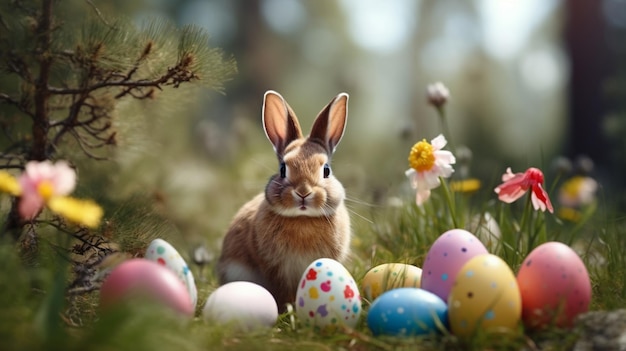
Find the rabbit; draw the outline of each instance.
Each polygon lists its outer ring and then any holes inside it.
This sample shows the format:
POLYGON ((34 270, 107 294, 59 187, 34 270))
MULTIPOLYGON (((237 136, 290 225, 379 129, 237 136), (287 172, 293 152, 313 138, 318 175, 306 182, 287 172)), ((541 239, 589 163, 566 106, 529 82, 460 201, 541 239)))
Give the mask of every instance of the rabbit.
POLYGON ((279 93, 270 90, 265 93, 262 111, 262 122, 267 137, 272 144, 278 160, 278 173, 271 176, 264 191, 242 206, 233 219, 223 241, 221 254, 217 264, 218 279, 221 285, 234 281, 250 281, 265 287, 275 298, 280 312, 284 312, 288 303, 294 303, 300 278, 308 265, 318 258, 331 258, 344 263, 350 251, 351 230, 349 213, 344 203, 345 191, 341 183, 333 176, 330 166, 330 159, 343 136, 347 118, 349 94, 343 93, 338 95, 317 115, 308 138, 303 136, 298 119, 291 108, 279 93))

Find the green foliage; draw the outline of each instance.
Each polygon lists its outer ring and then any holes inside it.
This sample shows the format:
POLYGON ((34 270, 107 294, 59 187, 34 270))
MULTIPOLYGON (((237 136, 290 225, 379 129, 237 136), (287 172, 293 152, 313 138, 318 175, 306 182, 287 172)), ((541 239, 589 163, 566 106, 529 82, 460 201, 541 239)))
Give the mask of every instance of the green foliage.
POLYGON ((224 82, 230 79, 236 70, 234 59, 225 57, 221 50, 209 47, 209 37, 205 31, 195 26, 175 27, 164 20, 154 19, 138 25, 125 18, 118 18, 110 21, 83 2, 74 4, 85 12, 78 17, 75 9, 67 11, 67 4, 60 5, 47 1, 4 2, 0 10, 0 16, 4 30, 0 32, 0 101, 1 112, 12 122, 1 126, 8 138, 0 145, 6 152, 0 154, 0 160, 7 166, 21 166, 25 159, 48 159, 63 156, 64 147, 71 149, 78 147, 89 157, 97 159, 109 157, 108 149, 117 145, 118 119, 135 119, 133 115, 119 115, 116 110, 122 100, 157 99, 158 93, 169 87, 176 88, 191 81, 214 91, 222 91, 224 82))
MULTIPOLYGON (((44 266, 32 270, 24 267, 10 245, 5 243, 0 256, 2 266, 20 273, 2 277, 4 286, 15 287, 1 291, 2 313, 0 335, 23 349, 44 349, 50 342, 46 333, 36 332, 41 311, 55 303, 63 318, 66 337, 53 342, 67 350, 106 350, 110 349, 157 350, 198 350, 211 349, 234 350, 286 350, 296 348, 306 350, 332 349, 405 350, 432 350, 483 349, 506 350, 549 345, 553 350, 568 349, 576 342, 576 333, 566 330, 552 329, 538 333, 525 331, 478 335, 470 341, 460 341, 452 335, 411 338, 373 337, 367 328, 364 315, 356 329, 333 334, 320 334, 300 326, 292 313, 284 314, 273 329, 246 334, 203 321, 200 313, 202 303, 217 284, 213 275, 207 281, 197 280, 201 298, 195 320, 184 322, 158 307, 138 301, 110 311, 98 311, 96 292, 88 300, 49 298, 56 285, 52 271, 44 266), (82 318, 71 317, 67 303, 75 309, 74 313, 82 318), (71 326, 70 320, 82 320, 82 325, 71 326)), ((447 203, 441 189, 436 189, 424 208, 417 207, 408 195, 404 205, 376 209, 371 216, 371 221, 355 221, 355 260, 347 267, 359 281, 368 267, 387 262, 403 262, 421 266, 428 248, 442 232, 451 228, 447 203)), ((589 270, 593 285, 593 310, 624 307, 624 285, 626 274, 623 251, 626 246, 624 221, 613 216, 607 211, 596 212, 583 223, 569 223, 556 220, 551 216, 533 215, 537 224, 529 228, 537 232, 545 231, 546 240, 570 241, 579 251, 589 270)), ((502 205, 492 201, 483 206, 475 202, 481 195, 453 193, 457 221, 471 225, 467 215, 487 211, 494 213, 502 231, 502 239, 489 250, 504 258, 514 271, 523 258, 537 243, 530 245, 528 233, 520 233, 524 204, 502 205)), ((172 229, 166 221, 146 214, 149 210, 141 207, 142 199, 121 207, 111 217, 112 222, 124 224, 115 230, 123 238, 146 236, 147 231, 161 237, 172 229)), ((480 191, 491 191, 490 186, 480 191)))
MULTIPOLYGON (((554 329, 534 334, 520 329, 510 332, 478 335, 465 343, 450 334, 415 338, 372 337, 363 318, 355 330, 344 330, 334 334, 323 334, 301 327, 292 312, 282 315, 273 329, 245 334, 201 320, 202 303, 218 284, 213 273, 200 274, 199 267, 193 267, 199 292, 199 303, 194 320, 185 321, 156 305, 139 300, 107 311, 99 310, 97 285, 73 286, 83 278, 77 268, 104 270, 103 254, 141 256, 149 240, 162 237, 177 246, 188 263, 192 262, 183 237, 196 229, 204 240, 212 235, 202 230, 218 219, 209 209, 232 206, 239 201, 229 194, 242 191, 240 181, 254 179, 265 161, 242 163, 239 170, 210 173, 217 181, 196 184, 190 175, 209 176, 206 169, 195 170, 176 155, 166 153, 171 147, 155 137, 160 133, 175 134, 188 127, 187 106, 200 100, 201 93, 185 83, 193 82, 220 93, 236 69, 233 60, 208 44, 208 34, 194 26, 177 27, 157 18, 138 25, 125 18, 110 19, 95 11, 87 1, 54 2, 53 19, 47 28, 42 23, 42 1, 4 1, 0 5, 0 130, 10 138, 0 140, 0 166, 19 169, 34 153, 33 127, 38 115, 34 97, 46 92, 48 106, 38 122, 47 123, 43 152, 47 158, 68 158, 82 171, 78 192, 93 198, 105 208, 106 220, 98 231, 88 232, 67 226, 45 211, 36 223, 23 228, 27 238, 38 237, 31 242, 11 240, 7 232, 0 232, 0 350, 218 350, 383 350, 534 349, 547 343, 551 349, 567 349, 575 342, 576 332, 554 329), (46 88, 36 84, 46 61, 51 64, 46 88), (172 174, 180 173, 187 188, 181 190, 172 184, 172 174), (215 187, 212 198, 192 187, 215 187), (165 120, 178 122, 164 132, 158 125, 165 120), (42 37, 51 36, 48 49, 41 51, 42 37), (103 157, 117 162, 94 162, 103 157), (192 227, 195 222, 204 222, 204 227, 192 227), (24 246, 35 243, 35 251, 24 246)), ((559 240, 577 249, 589 270, 593 284, 592 310, 624 308, 626 292, 626 222, 613 212, 613 203, 600 201, 582 209, 580 219, 574 223, 532 210, 528 201, 507 205, 496 201, 492 183, 473 194, 454 192, 445 180, 422 208, 414 205, 411 192, 398 186, 400 195, 393 206, 369 206, 356 202, 352 206, 354 226, 353 257, 347 267, 358 281, 369 268, 382 263, 399 262, 422 266, 428 249, 441 233, 456 227, 466 228, 488 242, 489 251, 502 257, 514 271, 530 251, 544 241, 559 240), (487 214, 497 223, 502 235, 495 240, 483 220, 487 214)), ((14 205, 2 197, 0 205, 0 224, 5 228, 8 209, 14 205)))

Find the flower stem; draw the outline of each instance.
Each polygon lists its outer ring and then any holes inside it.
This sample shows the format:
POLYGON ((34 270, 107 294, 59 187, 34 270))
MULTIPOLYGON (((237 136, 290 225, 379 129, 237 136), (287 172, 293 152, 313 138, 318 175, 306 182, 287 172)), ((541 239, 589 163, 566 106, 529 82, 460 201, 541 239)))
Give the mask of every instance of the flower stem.
POLYGON ((452 195, 451 196, 450 190, 445 180, 441 177, 439 177, 439 179, 444 191, 444 195, 449 208, 453 223, 453 224, 455 228, 459 228, 458 223, 456 218, 455 207, 452 195))
POLYGON ((451 151, 454 152, 454 145, 452 141, 452 136, 449 129, 446 118, 445 108, 442 106, 438 107, 437 108, 437 112, 440 118, 442 132, 446 138, 448 144, 451 151))
POLYGON ((526 199, 523 212, 522 217, 520 224, 520 231, 518 235, 518 251, 522 255, 522 251, 519 243, 521 242, 522 235, 527 234, 529 239, 528 244, 528 250, 529 252, 534 240, 530 234, 527 227, 529 227, 530 216, 532 215, 532 203, 531 198, 532 194, 528 193, 526 199))
POLYGON ((543 213, 542 212, 540 219, 541 217, 540 227, 538 231, 538 237, 539 241, 537 243, 538 245, 547 242, 547 230, 545 218, 545 214, 543 213))

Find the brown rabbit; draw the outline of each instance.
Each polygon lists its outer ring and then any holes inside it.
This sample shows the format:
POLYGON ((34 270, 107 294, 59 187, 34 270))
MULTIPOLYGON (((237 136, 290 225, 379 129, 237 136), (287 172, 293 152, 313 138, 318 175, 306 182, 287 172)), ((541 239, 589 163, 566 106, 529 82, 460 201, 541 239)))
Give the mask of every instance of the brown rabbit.
POLYGON ((273 146, 279 162, 279 172, 270 178, 265 190, 243 206, 235 216, 224 239, 221 256, 217 267, 220 284, 243 280, 260 284, 270 291, 276 300, 280 310, 284 311, 287 303, 293 303, 301 276, 308 265, 318 258, 327 257, 343 262, 348 255, 351 234, 349 214, 344 204, 345 192, 343 186, 331 173, 330 158, 343 135, 347 117, 348 94, 342 93, 336 96, 319 114, 315 120, 309 136, 304 138, 297 117, 281 95, 273 91, 267 91, 264 96, 262 115, 264 130, 273 146))

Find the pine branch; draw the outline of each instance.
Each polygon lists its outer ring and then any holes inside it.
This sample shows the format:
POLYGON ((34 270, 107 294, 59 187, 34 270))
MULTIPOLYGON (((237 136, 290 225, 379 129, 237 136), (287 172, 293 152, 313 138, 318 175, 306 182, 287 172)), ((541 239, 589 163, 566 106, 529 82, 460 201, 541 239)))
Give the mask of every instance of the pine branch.
POLYGON ((4 93, 0 93, 0 102, 5 102, 13 105, 19 108, 21 104, 19 102, 8 95, 4 93))
MULTIPOLYGON (((52 123, 53 127, 60 126, 61 128, 52 139, 51 145, 57 145, 66 133, 70 133, 78 143, 82 151, 88 156, 95 159, 107 159, 96 155, 88 150, 115 144, 115 133, 106 134, 111 126, 107 111, 102 109, 93 95, 101 90, 120 88, 120 92, 114 95, 114 99, 120 99, 127 96, 137 99, 143 99, 152 98, 155 89, 162 90, 166 86, 177 88, 183 83, 198 79, 197 75, 189 69, 194 60, 190 54, 184 55, 175 67, 167 68, 167 72, 155 79, 132 79, 138 71, 139 66, 150 53, 152 46, 149 41, 133 67, 125 75, 118 72, 106 72, 106 78, 90 85, 86 81, 81 88, 68 88, 48 87, 48 92, 52 95, 73 95, 76 100, 72 103, 67 117, 63 120, 52 123), (81 128, 87 136, 101 142, 92 144, 82 135, 75 130, 81 128), (83 109, 90 118, 81 122, 79 118, 83 109), (100 121, 106 121, 99 127, 93 126, 100 121), (95 104, 89 104, 87 100, 93 100, 95 104)), ((88 65, 92 71, 97 71, 93 62, 88 65)))
MULTIPOLYGON (((177 88, 182 84, 202 79, 203 83, 217 90, 236 70, 233 60, 223 60, 220 51, 208 47, 208 36, 202 29, 191 26, 179 30, 162 21, 154 21, 141 28, 122 20, 109 24, 91 0, 83 0, 94 9, 96 18, 86 21, 83 31, 56 25, 69 23, 54 16, 53 11, 59 3, 54 0, 41 0, 33 3, 18 1, 10 9, 11 17, 0 18, 0 27, 20 32, 13 36, 0 35, 0 70, 11 76, 19 90, 0 91, 0 106, 9 107, 17 112, 14 121, 0 124, 0 133, 6 134, 14 145, 0 153, 0 168, 22 168, 27 161, 52 159, 66 138, 71 143, 76 143, 83 155, 96 160, 104 160, 109 146, 116 145, 118 133, 113 122, 115 107, 121 99, 151 99, 166 87, 177 88), (24 134, 22 120, 25 116, 33 121, 29 132, 24 134)), ((25 224, 19 217, 15 200, 5 225, 17 241, 25 224)))
POLYGON ((3 164, 0 164, 0 169, 22 169, 25 162, 24 153, 20 152, 16 153, 6 152, 2 152, 0 155, 0 160, 2 160, 3 164))
POLYGON ((35 80, 32 75, 31 71, 28 65, 23 58, 18 56, 13 53, 9 53, 9 56, 7 62, 7 67, 9 72, 17 74, 21 78, 27 82, 34 85, 35 84, 35 80))
POLYGON ((91 0, 86 0, 87 4, 89 4, 97 15, 102 21, 105 25, 110 26, 110 25, 106 20, 99 9, 98 8, 91 0))
POLYGON ((122 79, 116 80, 112 80, 108 79, 83 88, 62 88, 49 86, 48 90, 51 94, 64 95, 76 95, 87 94, 105 88, 125 88, 123 91, 115 96, 116 99, 120 98, 134 90, 140 90, 146 87, 156 88, 162 91, 162 87, 171 85, 176 88, 180 86, 181 83, 199 79, 197 75, 188 69, 192 58, 187 57, 174 67, 168 69, 166 73, 158 78, 150 80, 146 79, 132 80, 130 79, 136 70, 134 67, 127 75, 112 74, 111 77, 116 76, 122 79))
POLYGON ((19 101, 4 93, 0 93, 0 103, 6 103, 14 106, 21 112, 32 118, 34 118, 34 116, 33 112, 29 109, 29 105, 27 100, 23 99, 19 101))
POLYGON ((89 157, 93 159, 103 161, 108 159, 107 157, 99 156, 88 149, 93 148, 97 148, 90 145, 89 145, 87 141, 73 129, 68 129, 69 134, 74 137, 83 153, 89 157))

